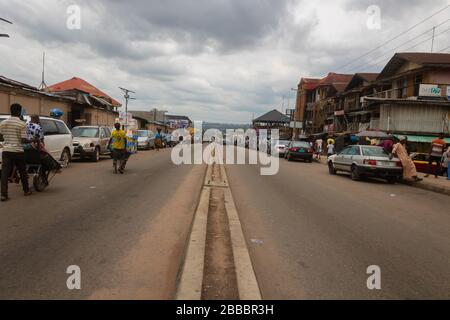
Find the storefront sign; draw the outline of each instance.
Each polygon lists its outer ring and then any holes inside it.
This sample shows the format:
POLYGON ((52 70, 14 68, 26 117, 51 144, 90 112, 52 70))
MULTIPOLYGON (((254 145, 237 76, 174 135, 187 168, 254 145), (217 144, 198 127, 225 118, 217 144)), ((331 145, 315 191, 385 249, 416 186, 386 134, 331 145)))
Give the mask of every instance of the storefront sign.
POLYGON ((431 85, 421 84, 420 87, 419 92, 419 96, 426 97, 440 97, 442 93, 441 87, 440 89, 438 86, 439 85, 431 85))
POLYGON ((335 111, 335 116, 344 116, 345 114, 345 110, 338 110, 340 111, 335 111))

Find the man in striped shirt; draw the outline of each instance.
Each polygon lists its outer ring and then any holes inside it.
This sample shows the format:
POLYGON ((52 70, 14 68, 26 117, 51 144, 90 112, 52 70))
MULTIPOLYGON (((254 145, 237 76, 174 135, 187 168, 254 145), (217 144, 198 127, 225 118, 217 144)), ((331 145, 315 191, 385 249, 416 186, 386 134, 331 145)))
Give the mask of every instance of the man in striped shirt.
POLYGON ((29 187, 27 171, 26 172, 25 155, 23 145, 27 140, 26 123, 20 119, 22 111, 22 106, 18 104, 13 104, 11 107, 11 117, 8 119, 0 123, 0 141, 3 141, 1 180, 1 202, 9 200, 8 195, 8 179, 14 167, 16 167, 20 175, 24 193, 27 196, 31 195, 29 187))

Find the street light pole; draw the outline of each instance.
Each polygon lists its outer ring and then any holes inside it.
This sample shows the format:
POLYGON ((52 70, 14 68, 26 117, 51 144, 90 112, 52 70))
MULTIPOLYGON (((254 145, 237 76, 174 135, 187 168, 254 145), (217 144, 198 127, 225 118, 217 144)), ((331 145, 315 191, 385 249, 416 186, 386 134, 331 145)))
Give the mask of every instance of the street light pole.
POLYGON ((127 89, 120 87, 119 87, 124 93, 124 97, 126 102, 125 107, 125 115, 126 113, 125 126, 126 130, 128 130, 128 102, 131 98, 133 100, 135 99, 130 96, 130 93, 135 94, 137 94, 136 93, 128 89, 127 89))
MULTIPOLYGON (((294 122, 293 133, 293 138, 292 138, 294 142, 296 139, 296 135, 297 137, 296 132, 297 128, 296 127, 297 122, 296 119, 297 107, 297 103, 295 106, 294 116, 294 120, 293 118, 294 122)), ((291 92, 292 91, 298 92, 298 89, 291 88, 291 92)))

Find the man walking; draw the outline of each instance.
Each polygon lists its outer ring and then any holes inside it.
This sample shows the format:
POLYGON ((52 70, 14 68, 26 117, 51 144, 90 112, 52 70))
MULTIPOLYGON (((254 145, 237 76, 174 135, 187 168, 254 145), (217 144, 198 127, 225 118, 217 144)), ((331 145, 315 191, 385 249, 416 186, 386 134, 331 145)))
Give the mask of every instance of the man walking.
POLYGON ((441 173, 441 164, 442 158, 445 148, 444 134, 442 133, 441 133, 438 139, 433 140, 431 145, 431 149, 428 167, 428 174, 424 177, 429 177, 429 175, 433 173, 432 170, 432 165, 435 161, 437 164, 436 169, 434 173, 436 179, 441 173))
POLYGON ((329 157, 335 154, 335 145, 333 141, 329 141, 329 143, 327 147, 327 153, 328 157, 329 157))
POLYGON ((28 177, 26 169, 24 147, 23 149, 23 144, 28 142, 27 137, 26 123, 20 119, 22 111, 22 106, 18 104, 13 104, 10 108, 11 116, 10 118, 0 123, 0 140, 3 140, 2 164, 1 181, 1 201, 3 202, 9 200, 8 193, 8 178, 15 166, 20 174, 21 181, 25 197, 32 194, 29 188, 28 177))
POLYGON ((121 130, 121 124, 116 122, 115 127, 116 130, 112 132, 111 138, 109 143, 111 148, 113 159, 113 164, 115 173, 119 172, 121 174, 125 173, 124 172, 127 159, 126 144, 126 134, 124 130, 121 130), (119 168, 118 166, 119 163, 119 168))

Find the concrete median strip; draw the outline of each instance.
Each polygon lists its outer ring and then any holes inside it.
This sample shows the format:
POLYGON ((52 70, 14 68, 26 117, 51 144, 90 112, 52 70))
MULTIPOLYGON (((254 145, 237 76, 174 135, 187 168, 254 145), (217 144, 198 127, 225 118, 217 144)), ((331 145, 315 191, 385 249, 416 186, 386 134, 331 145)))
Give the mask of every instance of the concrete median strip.
MULTIPOLYGON (((253 267, 246 242, 243 233, 239 217, 232 194, 231 190, 229 187, 225 190, 225 205, 228 216, 230 229, 233 252, 238 285, 239 295, 241 300, 262 300, 260 290, 253 267)), ((223 181, 228 186, 228 182, 226 172, 224 166, 221 166, 223 181)))
POLYGON ((176 300, 200 300, 204 298, 202 294, 202 287, 209 284, 207 280, 208 273, 208 265, 205 258, 205 251, 208 246, 207 242, 208 226, 208 218, 211 213, 211 200, 215 190, 222 190, 224 205, 228 220, 231 243, 227 245, 232 248, 232 261, 236 275, 237 289, 240 300, 262 300, 260 291, 240 222, 239 217, 228 182, 225 169, 223 165, 219 166, 220 170, 214 169, 214 165, 209 165, 207 171, 200 199, 195 215, 191 234, 189 238, 184 263, 181 272, 180 279, 176 296, 176 300))
POLYGON ((207 221, 211 189, 205 186, 202 191, 199 204, 195 216, 188 244, 187 251, 176 296, 176 300, 201 300, 203 278, 204 262, 206 239, 207 221))

